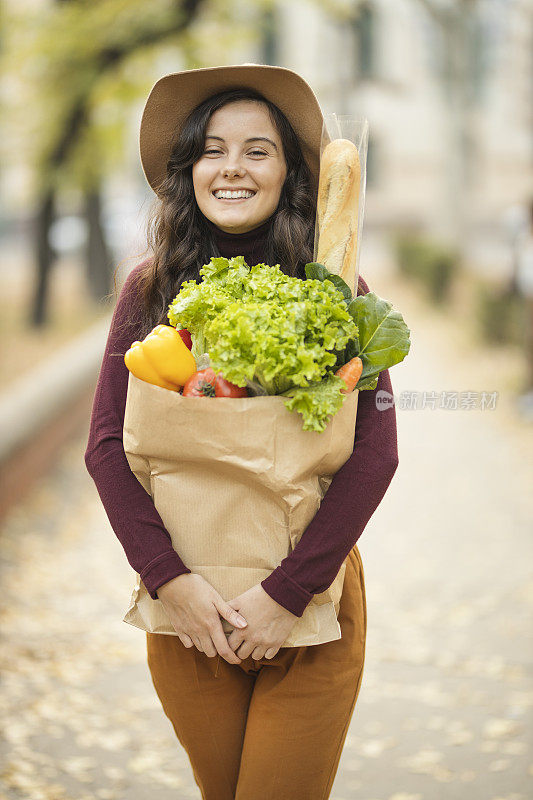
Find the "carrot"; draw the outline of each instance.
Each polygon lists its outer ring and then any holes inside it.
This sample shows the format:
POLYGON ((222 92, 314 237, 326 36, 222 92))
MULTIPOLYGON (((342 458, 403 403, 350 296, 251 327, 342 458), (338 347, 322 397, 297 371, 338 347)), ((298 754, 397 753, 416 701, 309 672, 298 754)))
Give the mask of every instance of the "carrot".
POLYGON ((341 393, 349 393, 354 390, 363 370, 363 363, 360 357, 355 357, 339 368, 334 374, 338 376, 344 380, 346 384, 346 389, 341 389, 341 393))

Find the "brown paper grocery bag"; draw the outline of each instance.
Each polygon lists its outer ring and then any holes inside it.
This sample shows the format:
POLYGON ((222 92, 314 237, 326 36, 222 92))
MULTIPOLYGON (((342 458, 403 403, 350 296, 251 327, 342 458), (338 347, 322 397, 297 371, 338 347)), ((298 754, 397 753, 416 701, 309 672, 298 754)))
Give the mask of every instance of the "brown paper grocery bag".
MULTIPOLYGON (((124 422, 124 448, 131 469, 151 497, 172 539, 172 545, 190 570, 203 576, 227 602, 266 578, 294 548, 317 511, 333 477, 353 452, 358 391, 345 395, 342 407, 330 420, 324 432, 303 431, 301 415, 286 408, 282 396, 260 396, 244 398, 184 397, 180 394, 140 380, 130 372, 124 422)), ((344 561, 329 589, 313 597, 282 646, 286 647, 318 644, 342 638, 337 618, 346 565, 344 561)), ((153 600, 138 576, 124 621, 150 632, 177 635, 160 600, 153 600)), ((222 619, 226 635, 234 628, 222 619)))

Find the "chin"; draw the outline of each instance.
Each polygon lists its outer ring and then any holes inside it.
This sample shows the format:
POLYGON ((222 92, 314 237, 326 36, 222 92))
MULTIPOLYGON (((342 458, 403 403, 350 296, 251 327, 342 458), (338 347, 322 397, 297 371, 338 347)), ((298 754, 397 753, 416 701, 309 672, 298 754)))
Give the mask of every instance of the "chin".
POLYGON ((221 228, 225 228, 234 232, 245 232, 254 228, 261 224, 260 221, 236 219, 220 217, 216 217, 211 219, 214 223, 214 224, 221 228), (241 228, 245 230, 240 231, 241 228))
POLYGON ((258 224, 251 223, 248 225, 242 225, 238 224, 232 225, 229 223, 221 221, 220 223, 215 223, 219 228, 223 229, 227 232, 239 234, 240 233, 245 233, 254 228, 258 226, 258 224))

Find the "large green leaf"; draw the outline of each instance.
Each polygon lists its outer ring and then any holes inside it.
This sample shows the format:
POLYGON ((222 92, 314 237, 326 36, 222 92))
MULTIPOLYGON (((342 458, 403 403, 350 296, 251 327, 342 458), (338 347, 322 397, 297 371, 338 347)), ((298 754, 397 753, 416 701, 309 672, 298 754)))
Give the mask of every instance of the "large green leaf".
MULTIPOLYGON (((410 350, 410 331, 399 312, 392 307, 391 303, 371 292, 365 295, 356 297, 348 306, 348 312, 357 324, 358 330, 358 356, 363 360, 363 372, 357 385, 357 389, 376 389, 378 373, 402 361, 410 350)), ((346 350, 354 351, 355 347, 350 342, 346 350)))

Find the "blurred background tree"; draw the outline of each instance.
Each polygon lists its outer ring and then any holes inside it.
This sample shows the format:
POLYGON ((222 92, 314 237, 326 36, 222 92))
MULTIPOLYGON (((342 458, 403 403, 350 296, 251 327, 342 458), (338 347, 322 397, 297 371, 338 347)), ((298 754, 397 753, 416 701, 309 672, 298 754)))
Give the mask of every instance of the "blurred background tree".
POLYGON ((203 0, 157 1, 149 3, 118 0, 61 0, 53 5, 38 8, 12 7, 6 15, 8 24, 3 57, 16 88, 11 107, 11 136, 16 138, 34 168, 35 190, 34 241, 36 275, 34 295, 29 320, 33 326, 42 326, 47 320, 47 298, 50 274, 56 255, 50 240, 50 230, 57 211, 58 199, 62 193, 81 193, 86 227, 85 263, 89 289, 95 300, 109 293, 113 263, 101 226, 101 181, 112 165, 121 158, 124 147, 124 134, 132 101, 150 90, 152 48, 163 43, 180 47, 180 38, 198 13, 203 0))

